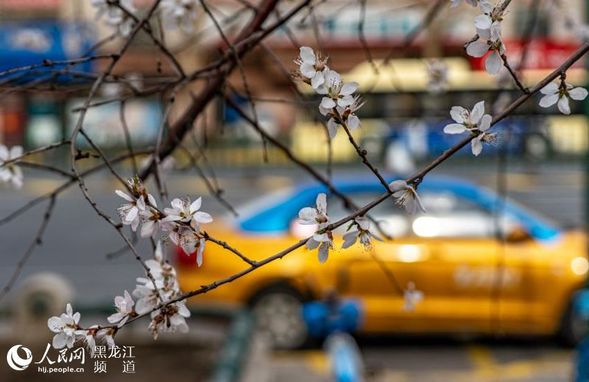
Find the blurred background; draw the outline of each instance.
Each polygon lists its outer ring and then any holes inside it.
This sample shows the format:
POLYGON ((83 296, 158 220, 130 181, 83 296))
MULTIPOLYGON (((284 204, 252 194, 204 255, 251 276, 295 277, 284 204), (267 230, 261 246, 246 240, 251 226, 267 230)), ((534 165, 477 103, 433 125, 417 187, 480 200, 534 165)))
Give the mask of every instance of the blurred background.
MULTIPOLYGON (((425 246, 454 243, 443 263, 426 263, 412 271, 429 277, 417 289, 424 292, 423 308, 416 306, 419 325, 404 327, 403 295, 382 296, 389 286, 386 275, 391 269, 404 285, 420 278, 403 274, 403 263, 421 263, 421 257, 386 259, 387 267, 369 266, 361 282, 372 283, 365 288, 339 289, 338 270, 311 265, 306 273, 326 276, 313 293, 305 294, 285 277, 293 262, 273 268, 275 279, 247 275, 242 294, 220 293, 192 300, 191 334, 150 341, 145 322, 137 322, 118 342, 136 346, 136 373, 123 373, 118 359, 103 377, 112 380, 157 380, 172 375, 180 380, 333 381, 340 346, 368 381, 569 381, 575 373, 579 332, 567 347, 553 337, 564 322, 583 327, 570 316, 574 297, 583 286, 588 268, 584 235, 587 218, 589 151, 587 102, 571 102, 572 114, 563 116, 556 108, 540 108, 537 94, 496 128, 497 140, 474 159, 468 146, 434 172, 443 179, 470 182, 474 191, 464 194, 442 185, 432 185, 431 214, 407 219, 404 230, 393 232, 402 245, 425 246), (303 349, 275 349, 270 335, 256 335, 258 316, 247 309, 268 294, 268 314, 300 315, 286 326, 321 325, 302 315, 303 305, 315 301, 349 321, 356 340, 322 342, 331 329, 324 329, 313 341, 302 341, 314 327, 295 333, 303 349), (523 229, 542 224, 558 233, 558 240, 549 243, 530 229, 523 240, 500 234, 498 212, 506 199, 531 212, 515 225, 523 229), (465 297, 459 287, 450 287, 438 301, 428 290, 430 284, 438 287, 463 283, 476 292, 465 297), (370 331, 372 309, 382 309, 391 321, 370 331), (337 309, 354 300, 352 319, 337 309), (483 207, 481 189, 490 191, 492 207, 483 207), (453 310, 460 318, 453 327, 435 321, 453 318, 453 310), (518 325, 498 324, 511 311, 518 325), (504 255, 487 255, 482 248, 503 248, 504 255), (448 273, 431 271, 450 263, 448 273), (297 294, 293 305, 284 295, 297 294), (575 231, 574 244, 567 241, 575 231)), ((329 57, 329 65, 349 80, 357 81, 365 104, 359 113, 363 126, 352 133, 376 166, 391 177, 409 175, 461 140, 442 131, 450 121, 449 110, 455 104, 470 108, 483 99, 488 113, 495 114, 520 95, 509 78, 496 78, 485 73, 483 60, 466 56, 463 45, 475 34, 473 20, 478 10, 463 4, 451 9, 447 1, 359 1, 322 1, 272 34, 242 62, 249 89, 245 89, 238 70, 228 80, 232 100, 245 111, 255 106, 260 125, 299 158, 338 181, 364 184, 371 174, 362 166, 342 130, 329 144, 316 106, 320 99, 304 84, 293 85, 290 76, 300 46, 310 46, 329 57), (437 64, 447 81, 438 81, 431 66, 437 64), (427 29, 419 30, 434 8, 435 16, 427 29)), ((68 180, 27 167, 22 191, 0 188, 0 279, 4 285, 19 271, 17 282, 1 294, 0 351, 20 343, 32 349, 37 361, 50 337, 44 321, 71 300, 88 323, 112 313, 112 297, 134 288, 134 279, 143 273, 132 256, 119 250, 124 244, 83 199, 76 184, 60 195, 43 241, 24 266, 18 265, 41 221, 45 208, 34 208, 12 220, 11 215, 21 207, 52 192, 68 180)), ((291 224, 295 215, 284 217, 283 228, 269 227, 267 211, 284 210, 312 178, 288 159, 283 150, 264 142, 239 113, 219 98, 200 116, 184 146, 167 164, 166 179, 170 196, 203 196, 203 209, 227 224, 214 228, 221 239, 227 234, 259 255, 281 235, 287 243, 299 239, 291 224), (284 197, 265 199, 252 207, 251 201, 279 190, 284 197), (238 218, 214 195, 220 195, 240 214, 238 218)), ((19 66, 113 52, 122 45, 95 13, 89 0, 0 0, 0 72, 19 66)), ((34 149, 70 137, 78 115, 73 110, 84 102, 91 82, 108 61, 92 60, 57 74, 42 68, 0 80, 0 144, 34 149)), ((580 47, 588 33, 586 23, 589 6, 583 0, 525 0, 511 2, 501 28, 508 58, 528 87, 537 83, 580 47)), ((120 114, 124 113, 132 145, 138 151, 154 144, 165 109, 160 95, 134 96, 118 82, 106 83, 94 102, 105 104, 89 110, 83 129, 111 156, 127 149, 120 114)), ((195 70, 219 58, 224 45, 209 17, 200 9, 192 34, 166 30, 165 42, 187 72, 195 70)), ((176 74, 145 33, 140 32, 113 73, 139 92, 176 74)), ((199 270, 188 256, 170 248, 169 259, 178 264, 182 288, 200 286, 244 267, 212 263, 199 270)), ((248 22, 247 1, 207 1, 230 36, 248 22)), ((100 207, 114 216, 120 201, 114 194, 117 182, 106 170, 87 178, 88 187, 100 207)), ((80 380, 80 375, 13 371, 2 364, 0 380, 80 380)), ((35 156, 33 160, 68 169, 69 151, 65 148, 35 156)), ((581 60, 567 72, 567 83, 587 86, 587 60, 581 60)), ((174 119, 205 82, 197 80, 176 102, 169 118, 174 119)), ((398 212, 380 211, 374 216, 398 225, 398 212)), ((85 378, 103 378, 91 359, 87 361, 85 378)), ((140 18, 153 1, 133 0, 140 18)), ((128 160, 117 167, 131 176, 134 165, 128 160)), ((140 240, 137 248, 150 254, 149 244, 140 240)), ((366 195, 350 193, 354 200, 367 202, 366 195)), ((381 253, 401 253, 398 247, 381 253)), ((311 253, 294 253, 314 260, 311 253)), ((82 139, 77 147, 90 149, 82 139)))

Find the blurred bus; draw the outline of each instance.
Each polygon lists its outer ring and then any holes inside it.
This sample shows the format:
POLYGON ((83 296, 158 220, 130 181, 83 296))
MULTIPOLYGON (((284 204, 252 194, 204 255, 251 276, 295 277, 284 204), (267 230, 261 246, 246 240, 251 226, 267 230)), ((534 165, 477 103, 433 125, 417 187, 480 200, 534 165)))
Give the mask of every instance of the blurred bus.
MULTIPOLYGON (((358 113, 362 121, 362 128, 353 133, 368 151, 373 160, 384 160, 393 145, 401 147, 415 160, 426 159, 437 156, 464 137, 443 134, 443 127, 451 121, 449 113, 452 106, 461 106, 471 109, 477 101, 485 100, 486 112, 495 115, 521 94, 509 77, 502 86, 498 85, 498 78, 480 70, 473 70, 469 61, 464 58, 445 58, 440 60, 447 68, 447 90, 439 94, 428 90, 429 77, 426 59, 403 59, 391 60, 387 66, 377 61, 378 73, 374 71, 372 64, 364 62, 342 76, 345 81, 357 81, 360 85, 359 92, 365 101, 363 108, 358 113)), ((537 94, 515 111, 510 118, 503 121, 494 130, 497 134, 497 145, 486 145, 484 151, 488 153, 502 149, 529 159, 538 160, 561 156, 579 155, 587 150, 587 121, 583 102, 571 102, 571 115, 561 115, 556 106, 546 109, 537 105, 542 94, 537 94)), ((293 150, 304 159, 319 162, 325 161, 327 157, 325 134, 320 122, 301 116, 291 135, 293 150)), ((354 160, 356 155, 342 130, 333 141, 333 161, 343 163, 354 160)), ((532 87, 547 75, 552 70, 523 70, 521 75, 525 86, 532 87)), ((585 68, 573 67, 567 73, 567 82, 584 87, 587 78, 585 68)), ((300 88, 319 103, 320 96, 310 93, 307 85, 300 88)), ((465 147, 459 154, 470 154, 470 147, 465 147)))

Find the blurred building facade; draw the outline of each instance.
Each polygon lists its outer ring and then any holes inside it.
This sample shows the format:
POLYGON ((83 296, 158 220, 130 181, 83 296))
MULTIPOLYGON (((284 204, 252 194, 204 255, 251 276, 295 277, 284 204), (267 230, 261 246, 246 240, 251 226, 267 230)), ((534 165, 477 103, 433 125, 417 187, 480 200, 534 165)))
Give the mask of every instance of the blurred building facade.
MULTIPOLYGON (((463 4, 456 10, 443 3, 431 25, 408 44, 406 37, 418 29, 434 2, 403 0, 395 1, 373 0, 363 9, 360 2, 324 2, 311 13, 304 12, 287 27, 281 28, 266 40, 265 47, 258 48, 244 59, 244 68, 250 90, 257 98, 292 101, 296 99, 287 73, 295 69, 293 62, 301 45, 311 46, 329 56, 331 66, 342 73, 358 70, 370 60, 378 62, 386 58, 392 61, 410 58, 461 57, 473 72, 482 70, 481 60, 469 59, 464 52, 464 42, 476 32, 472 21, 478 10, 463 4)), ((0 26, 11 39, 21 41, 23 46, 0 50, 3 71, 18 62, 18 56, 33 62, 48 55, 53 59, 78 57, 84 54, 84 49, 104 40, 96 52, 111 52, 120 45, 120 40, 108 38, 113 31, 100 20, 96 20, 95 10, 89 1, 67 0, 0 0, 0 26), (54 41, 43 41, 42 34, 51 30, 54 41)), ((581 0, 563 0, 559 2, 521 0, 511 4, 503 25, 503 36, 510 57, 518 56, 530 35, 534 37, 527 51, 524 69, 548 70, 559 63, 581 44, 586 3, 581 0), (535 25, 531 34, 529 24, 535 25)), ((60 85, 62 91, 43 92, 20 89, 5 97, 0 106, 0 141, 10 144, 23 143, 30 147, 42 145, 59 139, 70 131, 73 117, 67 111, 78 105, 86 88, 70 78, 65 78, 60 85)), ((165 30, 165 41, 187 71, 197 68, 215 59, 223 43, 212 22, 202 10, 195 24, 196 34, 190 37, 177 30, 165 30)), ((174 75, 174 69, 151 42, 147 34, 139 33, 128 52, 116 67, 114 74, 131 74, 138 85, 152 77, 174 75)), ((261 102, 255 103, 260 119, 268 130, 291 141, 296 146, 297 137, 292 135, 293 127, 301 122, 301 110, 289 102, 261 102)), ((159 121, 157 115, 161 107, 158 97, 150 97, 126 104, 133 137, 143 137, 147 144, 155 135, 159 121)), ((211 8, 230 33, 236 34, 252 15, 244 3, 228 0, 209 0, 211 8)), ((121 139, 117 105, 113 104, 89 116, 87 129, 101 131, 98 143, 107 144, 121 139), (107 119, 109 128, 99 127, 107 119)), ((244 124, 220 102, 216 102, 209 114, 208 129, 217 130, 222 125, 244 124)), ((108 60, 98 60, 78 69, 89 79, 107 64, 108 60)), ((236 70, 229 80, 240 101, 244 88, 240 74, 236 70)), ((243 126, 235 127, 236 135, 241 139, 257 141, 256 136, 243 126)), ((134 0, 140 17, 154 1, 150 0, 134 0)), ((106 99, 122 90, 116 86, 105 86, 100 96, 106 99)), ((188 98, 185 94, 175 106, 178 111, 185 106, 188 98)), ((367 120, 387 120, 387 116, 367 116, 367 120)), ((280 13, 285 13, 291 2, 287 3, 280 13)), ((157 36, 159 24, 152 23, 157 36)), ((380 126, 379 134, 390 128, 380 126)))

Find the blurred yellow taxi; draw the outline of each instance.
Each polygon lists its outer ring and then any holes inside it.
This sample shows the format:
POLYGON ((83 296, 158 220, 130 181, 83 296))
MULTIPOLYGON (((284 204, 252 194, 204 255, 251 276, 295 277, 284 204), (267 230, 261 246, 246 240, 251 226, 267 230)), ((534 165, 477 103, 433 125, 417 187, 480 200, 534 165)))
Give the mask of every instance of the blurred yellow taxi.
MULTIPOLYGON (((320 265, 315 251, 300 249, 237 280, 191 300, 192 304, 222 307, 252 306, 259 322, 279 347, 290 348, 299 346, 307 340, 307 330, 301 314, 302 303, 334 294, 360 301, 362 316, 359 331, 363 333, 463 333, 535 335, 558 335, 567 342, 574 343, 582 336, 586 325, 571 312, 571 297, 584 286, 588 270, 585 235, 580 232, 566 232, 514 202, 502 199, 490 191, 459 179, 431 176, 420 185, 419 191, 428 213, 409 216, 390 201, 380 204, 370 213, 395 240, 374 242, 372 251, 368 252, 359 244, 344 250, 340 249, 342 231, 336 232, 335 247, 326 263, 320 265), (395 283, 403 289, 411 283, 425 295, 412 311, 406 311, 404 297, 395 283)), ((319 185, 303 185, 265 195, 240 210, 240 218, 230 223, 217 223, 206 228, 211 235, 225 240, 253 259, 260 260, 279 252, 296 241, 311 234, 315 227, 298 224, 297 213, 302 207, 314 205, 317 194, 327 190, 319 185)), ((193 256, 178 252, 179 281, 183 290, 191 290, 234 274, 250 266, 234 255, 213 244, 207 244, 202 267, 197 268, 193 256)), ((382 194, 382 186, 369 179, 335 181, 336 188, 349 195, 358 205, 364 205, 382 194)), ((333 220, 349 213, 335 196, 328 196, 328 213, 333 220)))

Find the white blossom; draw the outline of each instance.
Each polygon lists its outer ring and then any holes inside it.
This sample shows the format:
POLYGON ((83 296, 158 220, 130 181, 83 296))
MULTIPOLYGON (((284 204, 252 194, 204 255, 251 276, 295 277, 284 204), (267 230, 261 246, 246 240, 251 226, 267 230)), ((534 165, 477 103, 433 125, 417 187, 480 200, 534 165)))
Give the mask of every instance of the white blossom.
POLYGON ((404 311, 414 311, 417 304, 422 301, 424 297, 423 292, 417 290, 415 285, 413 282, 409 282, 404 292, 404 311))
POLYGON ((148 327, 151 332, 154 339, 158 339, 159 332, 174 332, 178 331, 185 334, 188 330, 188 327, 186 323, 186 318, 190 317, 190 312, 186 306, 184 301, 180 301, 168 305, 151 313, 151 317, 152 319, 148 327))
POLYGON ((96 340, 95 335, 97 334, 98 326, 96 325, 91 325, 85 333, 84 337, 84 341, 87 348, 89 352, 91 357, 93 357, 95 352, 96 346, 96 340))
POLYGON ((343 83, 340 74, 333 70, 327 70, 325 77, 325 83, 317 89, 317 93, 325 95, 322 99, 320 105, 320 111, 326 109, 332 109, 338 106, 344 108, 353 104, 354 100, 353 94, 358 88, 358 83, 354 82, 343 83))
MULTIPOLYGON (((132 294, 136 298, 135 309, 136 313, 140 315, 147 313, 151 311, 156 308, 159 304, 159 297, 158 292, 155 288, 152 281, 150 279, 140 277, 136 279, 137 285, 132 294)), ((160 281, 156 280, 156 286, 157 284, 159 289, 163 283, 160 281)))
POLYGON ((85 335, 85 331, 80 329, 78 324, 80 319, 80 313, 78 312, 74 313, 69 302, 66 306, 66 312, 61 314, 60 316, 54 316, 48 319, 48 327, 52 332, 56 333, 53 338, 52 342, 53 348, 60 349, 65 347, 72 348, 75 342, 77 337, 85 335))
POLYGON ((378 239, 370 231, 371 223, 367 218, 363 217, 355 217, 353 225, 356 225, 356 229, 348 232, 343 236, 344 242, 342 246, 343 249, 348 248, 355 244, 358 239, 365 249, 366 250, 370 250, 372 246, 371 238, 378 239))
POLYGON ((588 93, 586 89, 581 87, 575 87, 562 80, 560 86, 553 82, 541 89, 541 93, 545 95, 540 99, 539 104, 541 107, 546 108, 550 107, 557 103, 560 112, 567 115, 571 113, 569 102, 569 99, 580 101, 585 99, 588 93))
MULTIPOLYGON (((103 16, 105 17, 105 23, 110 26, 116 29, 118 34, 124 37, 128 37, 133 29, 135 23, 132 17, 127 14, 118 6, 109 2, 109 0, 91 0, 91 5, 96 8, 96 18, 99 19, 103 16)), ((135 15, 136 10, 133 4, 133 0, 120 0, 119 5, 129 12, 135 15)))
POLYGON ((134 309, 134 301, 126 289, 123 296, 115 296, 114 302, 117 312, 111 315, 107 318, 108 322, 113 323, 118 323, 119 327, 123 326, 129 318, 135 314, 134 309))
POLYGON ((460 134, 466 132, 468 132, 476 137, 471 140, 471 146, 472 152, 476 157, 482 152, 482 142, 493 140, 494 135, 485 132, 491 127, 492 117, 488 114, 484 114, 484 101, 479 101, 470 112, 466 109, 460 106, 453 106, 451 109, 450 114, 455 123, 448 124, 444 128, 444 132, 447 134, 460 134))
POLYGON ((198 14, 197 9, 197 0, 161 0, 160 7, 164 21, 167 27, 174 28, 178 26, 186 33, 190 33, 193 31, 195 22, 198 14))
POLYGON ((157 204, 154 197, 150 194, 147 194, 147 202, 146 208, 140 211, 140 215, 143 221, 140 233, 142 237, 154 237, 159 233, 161 220, 163 217, 157 209, 157 204))
POLYGON ((132 230, 135 232, 141 221, 141 213, 146 210, 146 206, 145 201, 143 195, 136 199, 124 192, 120 190, 115 190, 116 194, 127 201, 128 203, 124 204, 117 209, 124 225, 130 225, 132 230))
POLYGON ((493 30, 500 36, 501 30, 501 24, 503 17, 504 9, 500 6, 494 6, 487 0, 482 0, 480 3, 480 7, 482 14, 475 17, 474 22, 478 34, 481 35, 481 33, 487 38, 491 34, 493 30))
POLYGON ((311 85, 317 94, 323 95, 322 99, 318 107, 321 114, 329 118, 326 125, 330 139, 333 139, 337 133, 338 127, 343 125, 350 131, 360 127, 360 120, 355 112, 362 107, 363 103, 359 97, 354 95, 358 88, 358 84, 355 82, 344 83, 341 78, 340 74, 335 71, 328 68, 326 64, 326 60, 322 60, 310 47, 301 47, 299 56, 294 62, 299 65, 299 75, 294 76, 303 79, 303 81, 311 85))
POLYGON ((411 214, 415 214, 419 210, 426 212, 422 204, 419 196, 416 191, 414 187, 403 180, 397 180, 389 183, 389 189, 391 190, 393 198, 396 200, 396 204, 402 206, 411 214))
POLYGON ((479 38, 475 41, 469 43, 466 48, 467 54, 473 57, 482 57, 489 51, 493 52, 488 55, 485 61, 485 68, 488 73, 494 75, 499 73, 503 63, 501 56, 505 54, 505 48, 500 35, 500 25, 494 23, 487 29, 477 29, 477 33, 479 38))
POLYGON ((171 204, 172 208, 165 208, 164 211, 167 216, 162 220, 168 221, 189 223, 196 230, 198 230, 201 224, 209 223, 213 221, 211 215, 205 212, 199 211, 202 203, 202 198, 200 197, 191 203, 189 199, 182 199, 176 198, 172 200, 171 204))
POLYGON ((325 61, 318 58, 313 50, 309 47, 303 47, 299 48, 299 57, 294 61, 299 67, 299 71, 302 76, 310 81, 311 86, 315 89, 317 89, 325 83, 325 76, 328 69, 325 61))
POLYGON ((114 334, 116 333, 116 329, 112 328, 105 328, 98 330, 98 331, 95 337, 95 338, 106 343, 108 348, 111 349, 115 347, 114 334))
POLYGON ((320 262, 323 263, 327 260, 329 254, 329 250, 333 248, 333 236, 331 231, 319 232, 323 230, 328 226, 329 222, 327 211, 326 194, 320 192, 316 199, 316 207, 304 207, 299 212, 299 220, 301 224, 308 225, 316 225, 317 229, 313 236, 307 240, 306 247, 311 250, 318 249, 318 257, 320 262))
POLYGON ((323 224, 328 222, 327 209, 327 201, 325 193, 319 193, 316 199, 316 207, 305 207, 300 210, 298 214, 300 223, 306 225, 318 225, 323 224))
POLYGON ((23 150, 22 146, 13 146, 10 150, 5 146, 0 144, 0 182, 11 183, 14 188, 18 189, 22 188, 23 182, 23 174, 21 168, 15 164, 15 159, 20 158, 23 154, 23 150), (7 164, 3 164, 9 161, 14 161, 7 164))
POLYGON ((180 238, 180 245, 183 250, 188 254, 193 254, 196 250, 196 260, 197 266, 201 266, 203 262, 203 254, 205 247, 206 241, 203 236, 193 231, 186 231, 180 238))

